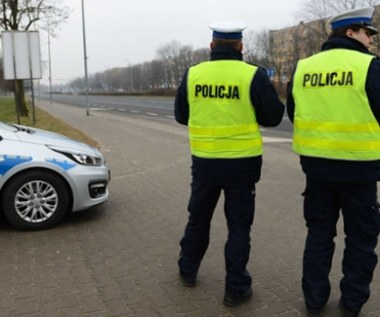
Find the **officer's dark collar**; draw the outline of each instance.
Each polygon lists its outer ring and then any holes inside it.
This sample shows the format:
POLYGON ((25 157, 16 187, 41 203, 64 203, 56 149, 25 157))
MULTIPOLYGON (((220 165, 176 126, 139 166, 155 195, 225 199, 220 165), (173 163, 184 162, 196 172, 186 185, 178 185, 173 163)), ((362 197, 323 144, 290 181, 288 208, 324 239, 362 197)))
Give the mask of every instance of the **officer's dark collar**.
POLYGON ((210 60, 221 60, 225 59, 232 60, 242 60, 243 56, 241 52, 235 49, 228 45, 218 45, 211 50, 211 55, 210 60))
POLYGON ((349 37, 345 36, 334 36, 326 41, 322 46, 322 51, 339 48, 355 50, 365 53, 369 53, 369 51, 361 42, 349 37))

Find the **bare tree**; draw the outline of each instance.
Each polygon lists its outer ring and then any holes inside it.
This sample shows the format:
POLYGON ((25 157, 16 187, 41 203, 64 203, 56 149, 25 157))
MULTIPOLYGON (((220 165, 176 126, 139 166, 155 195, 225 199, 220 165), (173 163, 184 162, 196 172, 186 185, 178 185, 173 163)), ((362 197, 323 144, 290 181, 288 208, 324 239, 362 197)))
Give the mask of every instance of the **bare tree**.
POLYGON ((369 6, 374 6, 380 2, 380 1, 376 0, 317 0, 319 1, 312 0, 308 0, 303 2, 299 9, 296 13, 296 16, 305 21, 322 20, 326 21, 330 17, 336 14, 347 10, 369 6))
POLYGON ((210 59, 210 49, 208 48, 203 48, 193 51, 192 57, 192 63, 187 66, 188 67, 189 67, 195 64, 206 61, 210 59))
POLYGON ((153 60, 151 64, 151 85, 152 89, 156 89, 163 88, 165 85, 165 65, 163 61, 161 60, 153 60))
POLYGON ((186 55, 191 48, 187 48, 182 46, 178 41, 173 41, 160 47, 157 51, 157 56, 164 61, 166 70, 165 74, 166 84, 166 88, 172 88, 176 86, 179 80, 180 73, 179 66, 183 64, 181 60, 183 57, 188 58, 186 55))
POLYGON ((165 84, 166 88, 174 88, 178 86, 183 74, 187 68, 191 66, 200 62, 208 60, 210 57, 210 50, 207 48, 198 49, 194 51, 191 45, 183 45, 176 41, 173 41, 160 47, 157 51, 157 55, 159 59, 163 62, 165 69, 165 84))
MULTIPOLYGON (((42 27, 47 19, 49 19, 50 30, 54 30, 58 26, 60 22, 68 17, 68 8, 62 4, 62 1, 58 0, 0 0, 0 29, 7 30, 20 30, 25 31, 30 30, 33 26, 37 29, 42 27)), ((15 80, 14 90, 15 100, 18 107, 19 114, 23 117, 28 115, 25 98, 23 80, 15 80)))
POLYGON ((265 29, 257 32, 251 31, 247 32, 244 38, 244 55, 247 62, 259 64, 263 66, 267 67, 271 66, 270 53, 270 32, 265 29))

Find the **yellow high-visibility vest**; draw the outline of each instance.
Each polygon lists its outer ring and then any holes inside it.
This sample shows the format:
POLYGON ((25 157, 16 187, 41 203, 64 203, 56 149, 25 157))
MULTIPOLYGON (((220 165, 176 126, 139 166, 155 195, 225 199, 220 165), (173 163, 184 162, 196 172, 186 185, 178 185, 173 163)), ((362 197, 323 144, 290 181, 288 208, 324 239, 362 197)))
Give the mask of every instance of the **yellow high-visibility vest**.
POLYGON ((221 60, 204 62, 190 68, 188 74, 187 86, 189 107, 189 133, 191 153, 195 156, 205 158, 239 158, 259 156, 263 153, 262 139, 255 113, 250 97, 250 88, 253 77, 257 71, 257 67, 241 61, 231 60, 221 60))
POLYGON ((369 67, 374 56, 347 49, 334 49, 325 51, 299 61, 294 77, 293 86, 293 95, 295 103, 295 110, 293 144, 293 150, 297 153, 305 156, 358 161, 367 161, 380 159, 380 130, 379 125, 371 110, 365 87, 369 67))

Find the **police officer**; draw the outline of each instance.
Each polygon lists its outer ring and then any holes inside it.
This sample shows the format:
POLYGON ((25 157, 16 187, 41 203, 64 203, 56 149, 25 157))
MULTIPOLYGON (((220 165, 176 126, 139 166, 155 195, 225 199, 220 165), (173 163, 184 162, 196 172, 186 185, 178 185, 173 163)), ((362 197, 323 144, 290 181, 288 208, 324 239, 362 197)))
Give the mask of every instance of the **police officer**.
POLYGON ((334 17, 329 21, 332 31, 328 40, 322 45, 322 51, 308 58, 299 61, 288 90, 287 109, 289 117, 294 123, 293 150, 300 155, 301 166, 306 176, 306 189, 304 195, 304 215, 308 229, 304 252, 302 285, 306 307, 310 316, 316 316, 320 314, 328 300, 331 288, 329 277, 335 247, 334 238, 337 234, 336 226, 341 210, 344 222, 345 246, 342 266, 343 276, 340 282, 341 297, 339 303, 345 317, 357 316, 370 295, 370 285, 377 262, 377 257, 375 252, 380 228, 379 206, 377 200, 377 182, 380 178, 380 60, 367 51, 372 42, 371 36, 379 32, 370 24, 374 10, 370 7, 345 12, 334 17))
POLYGON ((245 24, 238 22, 223 22, 210 25, 213 32, 213 38, 211 44, 211 60, 190 67, 186 72, 178 89, 175 101, 175 120, 181 124, 188 125, 192 162, 192 173, 191 196, 188 206, 189 216, 183 237, 180 242, 181 249, 178 264, 181 279, 184 285, 192 287, 196 285, 196 278, 203 257, 209 245, 210 225, 215 207, 223 190, 225 198, 224 210, 228 228, 228 237, 225 247, 225 256, 226 274, 224 304, 228 306, 234 306, 248 299, 252 294, 250 273, 246 269, 250 252, 250 231, 254 216, 255 202, 255 185, 259 180, 261 171, 263 147, 259 126, 276 126, 281 122, 285 108, 278 96, 264 69, 242 61, 242 31, 246 28, 245 24))

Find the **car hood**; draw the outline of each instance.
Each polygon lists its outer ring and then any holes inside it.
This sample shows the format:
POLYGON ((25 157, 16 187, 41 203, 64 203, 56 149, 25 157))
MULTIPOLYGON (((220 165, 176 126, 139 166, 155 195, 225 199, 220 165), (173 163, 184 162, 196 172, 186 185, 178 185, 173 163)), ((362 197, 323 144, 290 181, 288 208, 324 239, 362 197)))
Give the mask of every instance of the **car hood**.
POLYGON ((45 130, 19 125, 14 124, 18 131, 13 131, 14 134, 20 142, 24 142, 36 144, 55 146, 79 151, 83 151, 89 153, 97 153, 98 151, 94 148, 84 143, 79 142, 63 135, 45 130))

